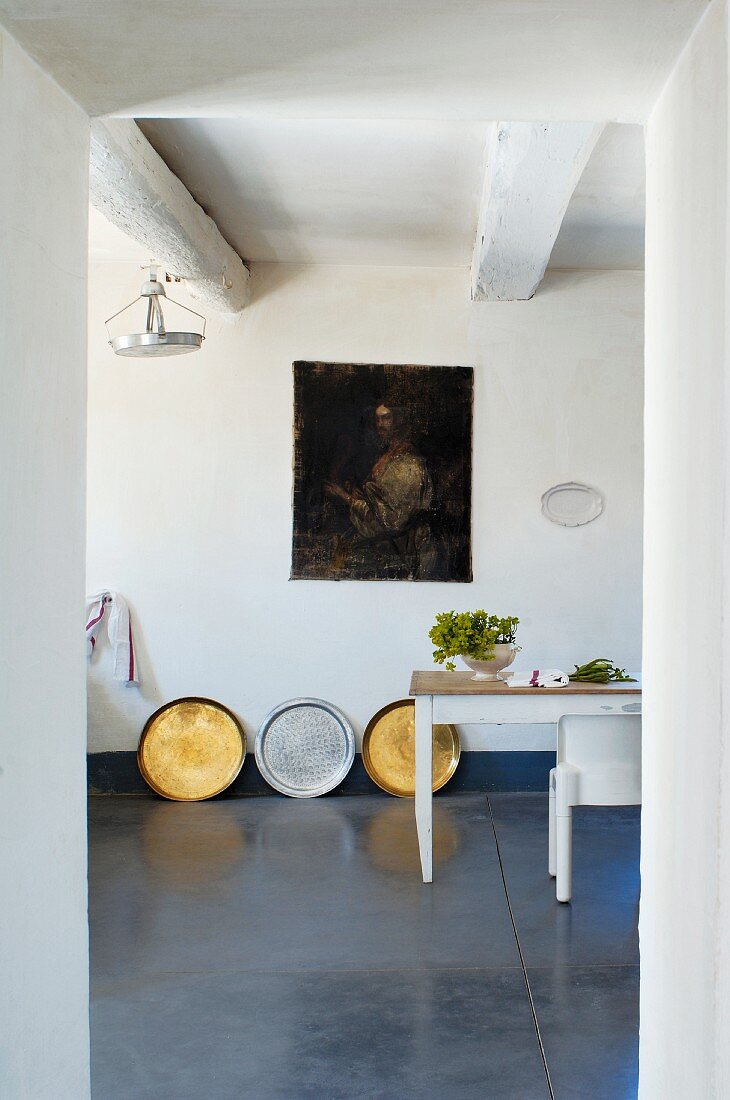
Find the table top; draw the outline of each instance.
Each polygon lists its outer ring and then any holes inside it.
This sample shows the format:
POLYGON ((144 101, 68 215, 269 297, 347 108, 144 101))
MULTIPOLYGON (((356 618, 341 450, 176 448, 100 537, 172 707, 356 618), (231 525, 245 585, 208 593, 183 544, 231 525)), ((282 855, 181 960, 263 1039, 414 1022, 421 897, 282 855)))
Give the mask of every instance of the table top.
POLYGON ((609 684, 599 684, 572 682, 559 688, 511 687, 503 681, 474 681, 472 672, 432 671, 413 671, 409 694, 413 696, 422 695, 551 695, 621 694, 641 695, 641 686, 635 682, 621 682, 609 684))

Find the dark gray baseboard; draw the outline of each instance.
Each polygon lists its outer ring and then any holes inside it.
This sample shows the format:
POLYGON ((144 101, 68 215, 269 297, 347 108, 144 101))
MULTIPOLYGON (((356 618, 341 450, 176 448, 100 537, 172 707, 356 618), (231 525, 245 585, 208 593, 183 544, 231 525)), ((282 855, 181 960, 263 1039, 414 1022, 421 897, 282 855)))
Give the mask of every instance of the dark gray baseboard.
MULTIPOLYGON (((549 770, 555 766, 555 753, 550 751, 468 751, 462 753, 458 769, 449 784, 443 789, 445 793, 484 791, 547 791, 549 770)), ((137 766, 136 753, 131 751, 88 753, 87 760, 89 794, 97 795, 114 794, 154 796, 144 781, 137 766)), ((252 795, 269 795, 283 798, 267 784, 259 773, 253 753, 248 753, 241 772, 235 781, 221 797, 240 797, 252 795)), ((369 777, 358 752, 349 775, 332 795, 382 793, 369 777)))

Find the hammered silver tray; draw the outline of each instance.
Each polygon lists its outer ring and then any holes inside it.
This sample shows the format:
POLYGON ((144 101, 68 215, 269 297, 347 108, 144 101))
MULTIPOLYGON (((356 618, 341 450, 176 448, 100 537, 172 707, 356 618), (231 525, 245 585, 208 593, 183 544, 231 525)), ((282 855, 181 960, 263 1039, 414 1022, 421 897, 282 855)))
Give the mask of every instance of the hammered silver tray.
POLYGON ((274 708, 264 720, 257 734, 255 745, 255 757, 262 776, 276 790, 291 797, 315 797, 329 792, 343 780, 353 764, 355 752, 355 737, 351 725, 339 709, 324 700, 313 698, 291 699, 274 708))

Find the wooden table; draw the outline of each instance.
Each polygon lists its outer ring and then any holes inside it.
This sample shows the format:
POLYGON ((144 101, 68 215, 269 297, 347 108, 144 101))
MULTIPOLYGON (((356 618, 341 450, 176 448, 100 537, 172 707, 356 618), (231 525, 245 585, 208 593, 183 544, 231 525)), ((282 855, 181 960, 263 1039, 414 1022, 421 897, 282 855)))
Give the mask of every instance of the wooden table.
POLYGON ((572 683, 560 688, 510 687, 502 681, 474 681, 472 672, 415 671, 411 676, 410 695, 415 696, 416 730, 415 812, 423 879, 427 883, 432 881, 432 728, 434 724, 511 723, 555 723, 565 713, 596 713, 640 709, 641 689, 638 684, 626 683, 599 685, 572 683))

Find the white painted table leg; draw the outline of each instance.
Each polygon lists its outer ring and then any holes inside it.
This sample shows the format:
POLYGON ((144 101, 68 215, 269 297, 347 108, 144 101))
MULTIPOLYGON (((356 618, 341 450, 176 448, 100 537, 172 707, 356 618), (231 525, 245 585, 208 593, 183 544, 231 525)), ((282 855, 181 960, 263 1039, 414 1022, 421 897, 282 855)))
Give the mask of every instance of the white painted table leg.
POLYGON ((415 702, 415 812, 423 879, 424 883, 430 883, 432 879, 432 759, 433 697, 428 695, 418 695, 415 702))

